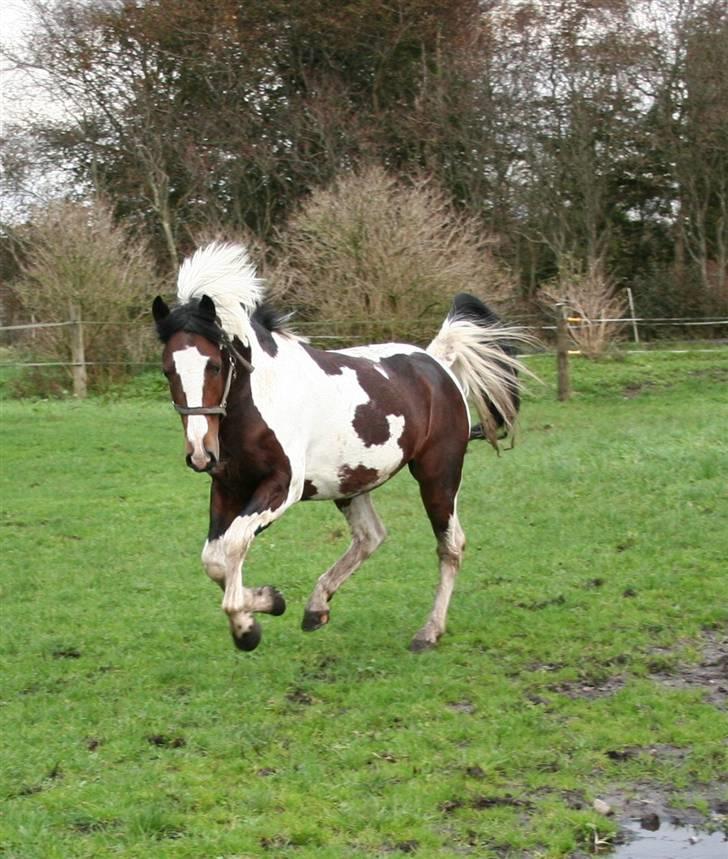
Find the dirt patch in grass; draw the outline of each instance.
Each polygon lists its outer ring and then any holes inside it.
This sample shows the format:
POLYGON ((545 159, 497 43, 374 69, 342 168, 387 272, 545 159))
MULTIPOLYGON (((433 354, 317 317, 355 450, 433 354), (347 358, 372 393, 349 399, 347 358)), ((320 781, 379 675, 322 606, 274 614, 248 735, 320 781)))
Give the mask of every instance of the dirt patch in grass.
POLYGON ((155 734, 153 735, 148 735, 146 738, 149 744, 159 748, 169 748, 178 749, 186 746, 186 742, 184 738, 179 736, 170 736, 162 734, 155 734))
MULTIPOLYGON (((702 655, 697 664, 677 660, 674 650, 655 651, 650 678, 672 689, 703 689, 707 702, 722 710, 728 709, 728 629, 710 629, 703 632, 700 643, 702 655)), ((573 681, 556 682, 546 687, 551 691, 573 698, 595 699, 612 695, 624 686, 625 678, 618 674, 605 678, 585 678, 573 681)))
POLYGON ((290 703, 305 706, 311 706, 314 702, 314 698, 305 690, 299 687, 294 687, 287 692, 285 696, 290 703))
POLYGON ((622 763, 636 758, 642 756, 646 756, 661 760, 682 761, 688 756, 689 751, 683 748, 666 744, 657 744, 649 747, 631 746, 607 750, 605 753, 610 760, 616 763, 622 763))
POLYGON ((81 651, 76 647, 62 646, 58 646, 52 650, 52 657, 55 659, 79 659, 82 655, 81 651))
POLYGON ((565 681, 552 684, 547 687, 550 691, 565 695, 570 698, 595 699, 612 695, 623 687, 625 683, 624 676, 616 675, 602 679, 585 679, 574 681, 565 681))
POLYGON ((388 843, 382 846, 381 852, 386 853, 395 853, 414 854, 418 852, 419 842, 413 838, 409 840, 405 840, 394 843, 388 843))
POLYGON ((646 381, 642 382, 635 382, 629 383, 622 388, 622 396, 628 399, 632 399, 641 395, 642 394, 655 388, 655 383, 651 381, 646 381))
POLYGON ((533 804, 528 800, 514 796, 510 794, 504 795, 480 795, 464 799, 455 799, 443 802, 440 806, 440 810, 445 814, 451 814, 462 808, 467 807, 477 810, 484 810, 501 807, 520 808, 529 810, 533 809, 533 804))
MULTIPOLYGON (((653 392, 671 387, 670 383, 660 380, 647 379, 645 380, 636 380, 623 385, 621 392, 623 398, 628 399, 633 399, 647 393, 653 392)), ((710 382, 717 383, 728 381, 728 370, 723 367, 708 367, 706 368, 696 369, 687 371, 686 375, 690 378, 703 379, 710 382)))
POLYGON ((704 630, 701 643, 702 657, 697 664, 692 664, 681 662, 672 667, 662 667, 650 674, 653 679, 668 687, 676 689, 699 689, 704 690, 707 702, 720 709, 728 709, 728 629, 704 630))
POLYGON ((63 772, 59 763, 56 763, 40 781, 32 784, 23 784, 16 790, 9 793, 8 798, 11 799, 19 797, 26 797, 35 795, 50 787, 55 781, 63 778, 63 772))
POLYGON ((115 820, 101 819, 97 819, 90 816, 82 815, 72 819, 67 826, 72 832, 84 835, 89 835, 115 828, 119 826, 119 822, 115 820))

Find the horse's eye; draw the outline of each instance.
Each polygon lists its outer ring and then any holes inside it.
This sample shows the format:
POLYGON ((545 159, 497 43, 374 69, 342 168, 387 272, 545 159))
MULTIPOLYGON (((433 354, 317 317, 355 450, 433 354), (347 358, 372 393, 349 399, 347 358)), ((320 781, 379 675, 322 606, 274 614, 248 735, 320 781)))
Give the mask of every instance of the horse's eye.
POLYGON ((216 364, 210 363, 208 367, 210 371, 213 375, 219 375, 221 371, 221 366, 220 364, 216 364))

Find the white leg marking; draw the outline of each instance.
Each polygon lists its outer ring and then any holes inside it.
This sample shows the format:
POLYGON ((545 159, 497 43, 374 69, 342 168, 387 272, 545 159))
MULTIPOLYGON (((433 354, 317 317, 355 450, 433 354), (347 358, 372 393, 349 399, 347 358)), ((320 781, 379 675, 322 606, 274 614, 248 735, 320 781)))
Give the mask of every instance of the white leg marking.
POLYGON ((205 541, 202 553, 202 562, 209 577, 214 581, 220 585, 224 585, 226 570, 226 558, 221 537, 210 541, 205 541))
POLYGON ((460 568, 465 544, 464 534, 455 510, 450 518, 447 530, 439 542, 437 552, 440 563, 440 578, 432 611, 426 623, 413 639, 413 649, 420 649, 434 645, 445 631, 448 609, 456 578, 460 568))
MULTIPOLYGON (((221 555, 224 560, 224 593, 222 603, 223 610, 230 616, 255 610, 254 591, 243 588, 242 569, 243 561, 258 529, 266 526, 282 515, 288 505, 284 503, 274 511, 268 510, 253 514, 237 517, 219 540, 212 542, 221 544, 221 555)), ((217 565, 219 548, 205 548, 210 554, 211 565, 217 572, 217 565)))

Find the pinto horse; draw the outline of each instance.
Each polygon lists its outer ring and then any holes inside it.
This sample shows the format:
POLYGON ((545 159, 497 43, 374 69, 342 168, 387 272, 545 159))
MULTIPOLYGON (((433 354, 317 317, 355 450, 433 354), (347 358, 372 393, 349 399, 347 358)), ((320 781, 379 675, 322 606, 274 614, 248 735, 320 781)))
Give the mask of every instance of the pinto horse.
POLYGON ((498 432, 512 429, 519 405, 518 363, 512 345, 519 332, 501 325, 493 313, 475 297, 460 293, 439 332, 426 349, 396 342, 330 351, 316 349, 286 328, 286 320, 265 304, 263 288, 242 246, 212 243, 184 262, 178 276, 177 305, 171 310, 160 296, 153 302, 153 314, 163 349, 163 370, 168 379, 174 407, 183 419, 188 466, 212 477, 209 528, 201 559, 208 575, 220 585, 234 643, 240 650, 254 650, 262 635, 254 613, 283 614, 286 602, 275 587, 244 587, 242 565, 253 539, 299 500, 331 500, 344 515, 353 536, 347 551, 319 578, 305 608, 302 627, 306 632, 320 628, 330 620, 330 601, 341 585, 380 545, 387 534, 372 504, 371 493, 406 465, 419 484, 421 497, 437 542, 440 577, 432 612, 410 643, 415 652, 434 646, 445 630, 447 610, 466 541, 456 512, 463 462, 471 431, 467 397, 472 399, 480 418, 481 433, 497 447, 498 432))

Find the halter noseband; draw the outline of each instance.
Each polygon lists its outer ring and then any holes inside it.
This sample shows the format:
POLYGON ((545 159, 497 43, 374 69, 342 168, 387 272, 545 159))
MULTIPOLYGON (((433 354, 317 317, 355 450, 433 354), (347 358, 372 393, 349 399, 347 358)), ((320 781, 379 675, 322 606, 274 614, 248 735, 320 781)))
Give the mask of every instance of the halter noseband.
POLYGON ((225 343, 223 349, 229 353, 229 367, 222 397, 219 406, 201 406, 195 407, 183 406, 173 402, 172 404, 178 413, 185 416, 198 415, 219 415, 224 418, 227 413, 227 402, 233 380, 236 374, 236 364, 240 364, 249 374, 253 372, 254 366, 246 359, 229 343, 225 343))

